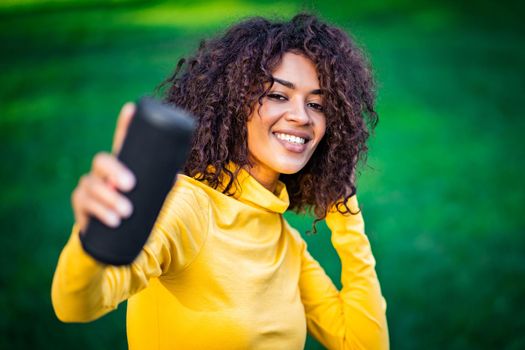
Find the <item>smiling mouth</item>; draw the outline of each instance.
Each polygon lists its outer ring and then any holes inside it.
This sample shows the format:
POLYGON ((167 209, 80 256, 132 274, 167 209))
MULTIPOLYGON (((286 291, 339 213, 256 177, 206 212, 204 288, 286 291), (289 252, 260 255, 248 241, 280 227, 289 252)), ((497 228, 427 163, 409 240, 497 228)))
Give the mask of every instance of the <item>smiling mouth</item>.
POLYGON ((302 145, 308 142, 309 140, 304 138, 288 134, 282 133, 274 133, 274 134, 278 139, 289 142, 293 144, 302 145))
POLYGON ((301 154, 309 148, 308 144, 310 140, 306 138, 303 138, 298 136, 282 133, 277 132, 273 134, 278 142, 289 152, 297 154, 301 154))

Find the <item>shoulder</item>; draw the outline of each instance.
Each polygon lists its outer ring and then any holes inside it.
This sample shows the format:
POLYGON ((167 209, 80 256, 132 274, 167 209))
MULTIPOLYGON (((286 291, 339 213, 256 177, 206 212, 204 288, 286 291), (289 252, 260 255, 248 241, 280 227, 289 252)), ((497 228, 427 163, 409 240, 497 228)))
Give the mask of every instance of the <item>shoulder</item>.
POLYGON ((166 261, 162 274, 164 278, 183 269, 191 263, 205 244, 209 229, 209 201, 202 190, 189 181, 182 175, 178 175, 177 180, 172 187, 165 200, 156 222, 150 239, 144 250, 148 251, 158 261, 166 261))
POLYGON ((166 199, 168 201, 180 204, 184 203, 194 208, 199 208, 203 209, 209 206, 210 199, 203 187, 205 185, 192 178, 182 174, 178 174, 177 179, 166 199))
POLYGON ((189 230, 189 226, 200 231, 206 230, 209 214, 209 199, 204 190, 195 184, 186 176, 179 174, 175 183, 168 194, 165 200, 159 215, 159 221, 165 225, 170 226, 176 225, 179 226, 186 226, 189 230))
POLYGON ((210 202, 210 198, 205 189, 206 185, 192 178, 182 174, 178 174, 176 181, 168 194, 166 198, 165 205, 175 210, 175 208, 180 208, 204 211, 209 207, 210 202))

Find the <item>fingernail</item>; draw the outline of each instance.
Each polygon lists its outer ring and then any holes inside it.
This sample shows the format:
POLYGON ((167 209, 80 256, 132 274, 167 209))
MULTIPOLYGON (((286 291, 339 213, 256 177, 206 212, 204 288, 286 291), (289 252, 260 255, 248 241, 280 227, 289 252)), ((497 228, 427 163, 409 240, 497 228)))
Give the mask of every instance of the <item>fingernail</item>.
POLYGON ((127 102, 123 107, 124 113, 128 114, 131 113, 134 108, 134 104, 131 102, 127 102))
POLYGON ((118 209, 122 216, 126 217, 126 218, 130 216, 132 212, 132 207, 130 202, 126 200, 120 200, 117 205, 118 209))
POLYGON ((113 227, 117 227, 120 223, 120 219, 117 215, 113 213, 109 213, 108 215, 107 213, 106 219, 108 226, 113 227))
POLYGON ((134 186, 135 184, 135 180, 134 176, 128 173, 123 173, 121 177, 121 183, 124 188, 128 190, 131 190, 134 186))

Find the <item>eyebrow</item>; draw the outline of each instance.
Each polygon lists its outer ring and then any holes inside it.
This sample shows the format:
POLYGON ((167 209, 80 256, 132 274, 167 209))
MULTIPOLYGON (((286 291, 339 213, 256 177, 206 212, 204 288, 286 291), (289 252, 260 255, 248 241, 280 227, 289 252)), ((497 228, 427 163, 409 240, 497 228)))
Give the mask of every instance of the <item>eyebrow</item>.
MULTIPOLYGON (((286 87, 291 89, 295 89, 296 87, 294 83, 275 77, 271 76, 275 83, 276 82, 286 87)), ((323 93, 321 89, 316 89, 309 92, 312 94, 318 95, 322 95, 323 93)))

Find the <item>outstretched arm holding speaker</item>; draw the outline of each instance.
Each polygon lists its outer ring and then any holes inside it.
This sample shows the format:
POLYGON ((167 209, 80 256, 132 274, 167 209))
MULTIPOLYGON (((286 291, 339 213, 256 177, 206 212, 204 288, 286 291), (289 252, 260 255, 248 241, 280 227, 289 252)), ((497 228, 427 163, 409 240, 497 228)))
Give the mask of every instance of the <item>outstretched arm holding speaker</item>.
POLYGON ((177 244, 178 236, 190 234, 180 229, 173 218, 191 212, 186 203, 191 202, 186 193, 176 194, 177 190, 173 185, 176 173, 186 156, 193 126, 181 112, 162 105, 152 100, 142 100, 137 107, 129 102, 121 109, 115 133, 112 153, 98 153, 94 158, 91 171, 82 177, 72 195, 72 203, 75 220, 72 234, 59 259, 52 286, 52 299, 56 314, 61 320, 69 322, 85 322, 95 319, 116 308, 119 303, 147 286, 149 279, 160 275, 170 268, 176 268, 171 255, 173 244, 177 244), (132 213, 135 206, 140 211, 132 213), (168 199, 164 201, 169 191, 168 199))

